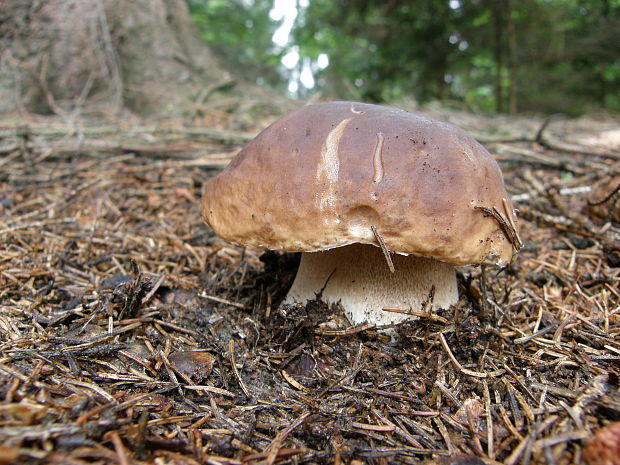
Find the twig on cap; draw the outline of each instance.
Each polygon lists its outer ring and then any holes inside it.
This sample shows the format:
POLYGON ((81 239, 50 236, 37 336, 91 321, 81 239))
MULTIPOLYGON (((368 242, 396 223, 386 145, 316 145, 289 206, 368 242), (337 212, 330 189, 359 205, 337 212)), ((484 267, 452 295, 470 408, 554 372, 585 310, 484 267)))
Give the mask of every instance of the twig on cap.
POLYGON ((390 252, 386 246, 384 241, 380 234, 375 226, 371 226, 371 229, 377 240, 386 260, 388 267, 392 273, 395 273, 395 268, 391 257, 390 252))
POLYGON ((493 217, 499 224, 502 230, 515 249, 515 251, 518 251, 524 246, 519 238, 515 228, 511 223, 505 219, 495 206, 491 208, 483 206, 475 206, 473 209, 482 211, 486 214, 493 217))

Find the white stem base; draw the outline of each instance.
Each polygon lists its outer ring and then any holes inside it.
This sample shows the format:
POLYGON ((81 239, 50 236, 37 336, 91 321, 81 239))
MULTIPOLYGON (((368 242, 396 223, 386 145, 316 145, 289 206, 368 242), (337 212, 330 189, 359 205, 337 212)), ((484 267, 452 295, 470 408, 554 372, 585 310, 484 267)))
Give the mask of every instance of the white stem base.
POLYGON ((384 307, 393 307, 406 310, 421 311, 424 303, 428 301, 431 288, 435 288, 432 308, 446 308, 458 302, 458 293, 455 273, 453 265, 427 258, 412 256, 392 255, 396 273, 391 273, 380 248, 364 244, 354 244, 325 251, 303 253, 297 275, 284 303, 288 304, 303 303, 315 299, 322 289, 321 300, 330 304, 340 302, 352 324, 369 322, 379 325, 398 323, 412 317, 406 314, 383 311, 384 307))

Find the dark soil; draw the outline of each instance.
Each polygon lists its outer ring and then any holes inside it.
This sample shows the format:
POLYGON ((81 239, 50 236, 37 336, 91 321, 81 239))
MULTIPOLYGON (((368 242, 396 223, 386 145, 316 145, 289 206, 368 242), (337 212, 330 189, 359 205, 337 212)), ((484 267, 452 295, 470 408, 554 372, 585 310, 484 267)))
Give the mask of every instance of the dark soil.
MULTIPOLYGON (((298 257, 231 245, 213 235, 202 222, 198 208, 202 184, 230 159, 247 135, 206 130, 139 131, 119 125, 115 133, 69 131, 48 120, 7 123, 0 130, 0 338, 0 463, 113 464, 177 464, 314 463, 569 464, 597 454, 599 428, 620 421, 620 226, 612 221, 617 191, 596 215, 587 208, 588 193, 599 180, 620 179, 618 147, 593 143, 585 147, 561 138, 560 127, 550 128, 546 137, 486 134, 486 142, 501 163, 509 190, 520 212, 520 235, 525 245, 513 267, 504 270, 486 269, 483 284, 480 267, 459 268, 459 305, 383 332, 369 324, 351 328, 340 309, 315 302, 305 306, 278 306, 293 278, 298 257)), ((483 119, 476 134, 485 141, 483 119)), ((599 126, 589 125, 593 137, 599 126)))

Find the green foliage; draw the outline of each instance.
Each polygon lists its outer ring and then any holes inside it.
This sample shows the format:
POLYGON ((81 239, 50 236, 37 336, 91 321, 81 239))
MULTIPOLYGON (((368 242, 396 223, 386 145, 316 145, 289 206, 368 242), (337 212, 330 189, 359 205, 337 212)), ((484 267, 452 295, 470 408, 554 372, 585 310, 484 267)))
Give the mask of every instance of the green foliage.
POLYGON ((317 86, 325 96, 358 99, 377 102, 412 96, 422 102, 438 99, 462 102, 473 110, 492 111, 538 111, 579 113, 592 107, 604 107, 620 111, 620 0, 310 0, 307 8, 298 7, 298 14, 288 50, 275 49, 271 39, 279 24, 268 17, 274 0, 188 0, 195 21, 205 39, 233 69, 240 71, 250 80, 259 80, 284 90, 287 78, 280 61, 285 52, 295 49, 300 55, 300 63, 310 59, 315 65, 320 54, 329 55, 329 66, 323 70, 313 67, 317 86))
POLYGON ((590 105, 620 110, 620 0, 408 0, 397 1, 375 0, 311 0, 310 5, 299 17, 293 34, 302 56, 314 58, 320 53, 328 53, 331 66, 323 72, 326 90, 338 97, 358 97, 366 100, 379 101, 411 94, 421 101, 437 99, 452 99, 463 102, 477 110, 507 109, 512 95, 516 109, 578 113, 590 105))
POLYGON ((344 81, 333 85, 345 94, 358 92, 363 99, 379 101, 395 95, 409 94, 419 90, 423 93, 439 92, 445 87, 443 72, 456 45, 449 43, 452 11, 445 2, 422 0, 414 5, 410 2, 391 2, 368 0, 335 1, 331 0, 312 0, 309 7, 300 14, 294 33, 302 55, 313 57, 322 52, 329 53, 330 66, 326 73, 332 76, 337 76, 344 81), (423 88, 416 87, 416 81, 425 79, 429 85, 423 88))
POLYGON ((231 69, 235 70, 246 79, 274 86, 282 86, 285 77, 277 71, 283 51, 275 49, 271 38, 280 23, 269 18, 269 12, 273 5, 273 0, 187 0, 194 21, 204 39, 226 64, 231 69))

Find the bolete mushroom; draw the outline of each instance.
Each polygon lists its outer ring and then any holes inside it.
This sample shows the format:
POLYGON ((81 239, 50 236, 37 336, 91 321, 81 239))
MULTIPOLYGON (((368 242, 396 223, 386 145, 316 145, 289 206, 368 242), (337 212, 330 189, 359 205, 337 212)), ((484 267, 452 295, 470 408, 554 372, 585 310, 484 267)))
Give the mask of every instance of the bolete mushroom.
POLYGON ((475 264, 507 265, 520 245, 516 231, 514 211, 505 189, 499 166, 486 149, 456 126, 424 116, 393 108, 353 102, 328 102, 303 107, 278 120, 264 130, 237 155, 225 170, 206 183, 202 208, 203 218, 220 237, 238 244, 258 246, 275 250, 303 252, 297 275, 284 303, 304 303, 319 296, 324 302, 341 304, 352 323, 371 322, 379 325, 400 322, 409 315, 383 311, 387 307, 418 311, 430 301, 434 308, 447 308, 458 300, 454 265, 475 264))

